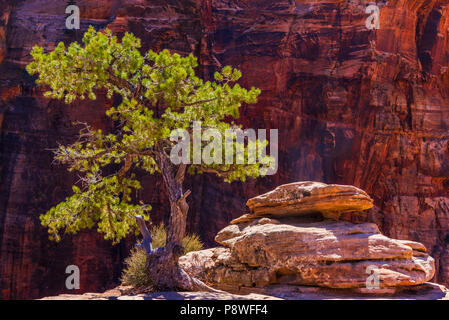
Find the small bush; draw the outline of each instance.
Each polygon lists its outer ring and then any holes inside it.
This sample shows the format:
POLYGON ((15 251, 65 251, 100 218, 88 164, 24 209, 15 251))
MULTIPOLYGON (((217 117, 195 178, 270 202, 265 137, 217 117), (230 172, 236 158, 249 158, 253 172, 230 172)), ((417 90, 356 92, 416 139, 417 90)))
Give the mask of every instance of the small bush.
POLYGON ((122 274, 122 283, 125 285, 129 285, 138 288, 147 287, 151 287, 151 282, 148 277, 146 273, 146 253, 143 249, 138 247, 134 247, 131 251, 131 253, 129 257, 125 259, 125 268, 122 274))
POLYGON ((166 245, 166 241, 167 233, 163 223, 160 224, 152 227, 150 231, 150 232, 152 236, 152 245, 153 249, 161 248, 165 246, 166 245))
MULTIPOLYGON (((142 248, 136 247, 132 249, 129 257, 124 260, 125 266, 122 275, 122 283, 136 288, 149 288, 152 286, 151 282, 146 273, 146 253, 142 248)), ((153 249, 164 247, 166 243, 167 232, 163 224, 151 227, 150 232, 152 236, 153 244, 153 249)), ((198 235, 193 234, 183 237, 182 244, 185 254, 192 251, 203 250, 203 245, 198 235)))
POLYGON ((203 244, 200 240, 199 236, 195 234, 191 234, 193 235, 188 235, 184 237, 182 241, 182 245, 184 249, 184 254, 185 254, 192 251, 198 251, 203 249, 203 244))

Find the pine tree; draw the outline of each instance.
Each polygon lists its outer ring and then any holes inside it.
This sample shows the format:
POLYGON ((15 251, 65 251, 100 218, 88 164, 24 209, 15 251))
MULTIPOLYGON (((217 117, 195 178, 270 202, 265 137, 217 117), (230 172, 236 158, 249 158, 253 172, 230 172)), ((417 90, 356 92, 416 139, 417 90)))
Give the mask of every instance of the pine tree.
MULTIPOLYGON (((30 51, 33 59, 26 68, 31 75, 38 74, 36 83, 50 88, 44 95, 52 99, 62 99, 68 104, 77 99, 96 99, 96 95, 102 90, 110 100, 114 95, 121 98, 118 106, 109 108, 106 113, 116 125, 113 131, 107 133, 85 124, 74 144, 59 146, 55 152, 55 159, 83 177, 78 184, 73 186, 73 194, 41 216, 41 223, 48 228, 51 239, 60 240, 61 232, 74 234, 82 229, 96 226, 105 238, 117 243, 130 233, 142 232, 147 253, 148 274, 158 289, 204 290, 209 288, 198 280, 190 277, 178 266, 178 258, 183 254, 182 241, 185 234, 188 205, 186 200, 191 190, 183 191, 183 183, 186 173, 214 173, 228 182, 261 176, 261 168, 269 168, 271 159, 267 157, 261 161, 249 164, 188 164, 184 163, 174 164, 169 154, 174 145, 170 135, 174 130, 181 129, 192 135, 193 123, 200 122, 203 128, 213 128, 221 132, 240 127, 226 120, 239 117, 239 108, 242 103, 255 103, 261 90, 253 88, 247 90, 236 83, 241 76, 241 72, 228 66, 214 74, 215 81, 204 81, 196 76, 197 59, 191 54, 185 57, 167 50, 157 53, 150 50, 143 55, 140 51, 141 45, 140 39, 127 32, 120 41, 110 30, 98 32, 92 27, 84 34, 82 44, 75 42, 66 47, 61 41, 52 52, 44 53, 43 48, 36 46, 30 51), (151 239, 144 221, 148 220, 151 207, 132 197, 132 191, 142 188, 134 172, 137 168, 151 174, 161 174, 170 202, 170 216, 167 228, 167 242, 164 248, 152 250, 151 239)), ((235 141, 232 148, 243 147, 247 157, 249 144, 238 146, 235 141)), ((257 147, 266 145, 266 141, 257 141, 257 147)))

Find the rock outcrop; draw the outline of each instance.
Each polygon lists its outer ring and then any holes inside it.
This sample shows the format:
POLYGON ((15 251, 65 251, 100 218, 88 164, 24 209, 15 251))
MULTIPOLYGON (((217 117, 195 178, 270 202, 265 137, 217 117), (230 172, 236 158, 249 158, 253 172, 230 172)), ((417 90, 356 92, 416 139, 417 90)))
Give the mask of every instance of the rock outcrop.
POLYGON ((320 183, 302 182, 280 186, 271 192, 249 200, 248 205, 256 216, 255 220, 240 222, 229 225, 219 232, 214 240, 223 246, 190 253, 181 258, 180 263, 187 272, 221 289, 237 293, 265 290, 269 292, 271 287, 286 286, 307 286, 334 289, 351 289, 358 292, 377 293, 397 293, 406 287, 424 284, 433 278, 435 271, 434 260, 421 243, 410 241, 392 239, 381 234, 377 226, 373 223, 356 224, 349 222, 324 219, 321 213, 332 212, 336 214, 359 209, 364 206, 369 207, 369 196, 361 190, 350 186, 330 186, 320 183), (371 273, 376 277, 376 284, 370 285, 371 273), (304 193, 310 191, 307 202, 304 201, 304 193), (277 218, 260 217, 261 214, 277 218), (256 208, 269 208, 260 211, 256 208), (349 202, 344 206, 345 198, 349 202), (330 199, 334 199, 334 207, 330 199), (360 200, 360 205, 355 199, 360 200))
POLYGON ((274 190, 248 200, 246 204, 249 208, 252 214, 247 214, 231 221, 231 224, 239 223, 261 217, 285 217, 290 215, 295 216, 319 212, 326 218, 338 219, 339 215, 343 213, 369 209, 373 207, 373 200, 362 190, 353 186, 341 185, 329 185, 318 182, 307 181, 293 183, 279 186, 274 190))
MULTIPOLYGON (((247 128, 279 129, 279 169, 277 174, 268 178, 229 185, 209 175, 193 177, 185 186, 192 190, 187 230, 200 234, 203 241, 212 246, 216 233, 242 214, 247 199, 285 183, 308 180, 354 185, 368 192, 374 201, 374 208, 361 215, 346 214, 348 219, 375 222, 383 233, 391 238, 409 239, 423 243, 436 261, 435 281, 449 284, 449 72, 448 0, 412 0, 380 1, 380 29, 368 30, 365 26, 367 0, 256 0, 187 0, 183 1, 103 0, 75 0, 81 11, 81 30, 65 30, 65 0, 0 0, 0 298, 33 298, 65 292, 65 268, 72 264, 79 265, 81 273, 81 291, 102 291, 119 279, 123 260, 129 252, 129 245, 112 246, 93 230, 74 237, 67 235, 60 244, 50 243, 38 217, 71 193, 71 184, 78 180, 76 174, 66 172, 66 168, 53 165, 51 149, 62 143, 72 143, 80 128, 71 126, 74 120, 89 122, 95 127, 107 130, 112 125, 103 113, 112 103, 99 94, 96 102, 77 102, 68 106, 59 101, 45 99, 24 70, 31 47, 37 44, 49 50, 59 42, 79 41, 90 23, 99 29, 109 27, 120 36, 127 30, 140 37, 145 49, 159 50, 166 48, 184 55, 193 52, 199 57, 198 75, 211 80, 214 71, 229 63, 243 72, 242 85, 259 87, 262 91, 258 104, 242 107, 240 121, 247 128)), ((152 217, 157 224, 168 213, 165 191, 158 178, 144 177, 140 197, 153 206, 152 217)))

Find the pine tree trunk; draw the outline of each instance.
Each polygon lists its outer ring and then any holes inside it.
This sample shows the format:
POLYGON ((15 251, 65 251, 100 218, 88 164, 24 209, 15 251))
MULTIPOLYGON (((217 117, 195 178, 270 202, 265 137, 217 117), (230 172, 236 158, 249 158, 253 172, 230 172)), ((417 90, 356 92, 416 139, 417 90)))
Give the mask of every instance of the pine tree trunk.
POLYGON ((187 196, 190 194, 190 190, 184 193, 182 187, 186 166, 182 164, 177 167, 172 164, 168 156, 161 150, 158 163, 163 177, 164 183, 167 188, 170 204, 170 216, 169 223, 167 227, 167 241, 165 247, 147 253, 147 271, 151 280, 156 290, 160 291, 165 290, 192 291, 219 291, 209 287, 199 280, 191 277, 178 265, 178 258, 184 254, 184 250, 182 246, 182 240, 185 235, 187 214, 189 207, 186 201, 187 196))

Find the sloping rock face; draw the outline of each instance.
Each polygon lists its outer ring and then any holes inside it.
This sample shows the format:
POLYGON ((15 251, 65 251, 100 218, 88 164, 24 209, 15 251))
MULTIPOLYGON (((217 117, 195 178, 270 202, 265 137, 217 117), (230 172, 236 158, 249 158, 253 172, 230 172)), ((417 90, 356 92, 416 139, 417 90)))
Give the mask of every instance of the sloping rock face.
POLYGON ((181 264, 187 272, 221 288, 235 292, 244 291, 253 288, 259 289, 271 285, 301 285, 343 289, 354 288, 365 288, 369 274, 368 267, 374 268, 379 276, 379 288, 392 288, 422 284, 432 279, 435 271, 433 258, 428 255, 425 248, 419 243, 391 239, 381 234, 376 225, 371 223, 357 224, 343 222, 327 221, 302 223, 293 217, 290 221, 279 221, 263 218, 246 224, 230 225, 218 233, 216 241, 224 246, 190 253, 182 258, 181 264))
MULTIPOLYGON (((71 125, 73 120, 88 121, 98 128, 108 129, 111 125, 104 115, 104 109, 112 104, 101 97, 95 102, 74 103, 69 106, 45 99, 24 71, 31 47, 36 44, 52 49, 58 41, 71 42, 79 39, 90 23, 99 28, 108 26, 120 35, 127 29, 142 38, 145 48, 157 49, 168 48, 183 54, 193 52, 200 58, 199 74, 209 79, 218 67, 230 64, 243 70, 243 85, 260 87, 262 91, 258 105, 243 106, 240 120, 247 128, 279 128, 279 170, 277 175, 243 184, 235 183, 230 186, 209 175, 193 178, 187 187, 192 189, 188 231, 200 233, 203 240, 211 244, 216 233, 244 211, 246 199, 292 181, 309 180, 355 185, 367 191, 373 198, 375 207, 368 213, 361 215, 348 214, 347 220, 376 222, 384 234, 392 238, 409 239, 423 243, 436 260, 435 282, 449 283, 449 150, 448 146, 449 98, 448 86, 449 0, 402 0, 381 2, 379 30, 366 30, 364 9, 367 1, 325 0, 259 0, 255 1, 189 0, 184 1, 102 0, 98 1, 76 0, 81 10, 81 30, 65 31, 65 2, 54 0, 0 0, 0 171, 0 298, 32 298, 64 292, 65 266, 76 263, 81 269, 81 291, 100 291, 112 280, 118 280, 122 260, 130 248, 125 244, 115 248, 91 231, 76 237, 67 237, 59 244, 51 244, 37 217, 71 193, 70 185, 78 179, 52 163, 50 148, 73 141, 78 129, 71 125)), ((144 191, 138 195, 153 206, 153 216, 157 223, 167 214, 167 200, 159 178, 143 178, 144 191)))

